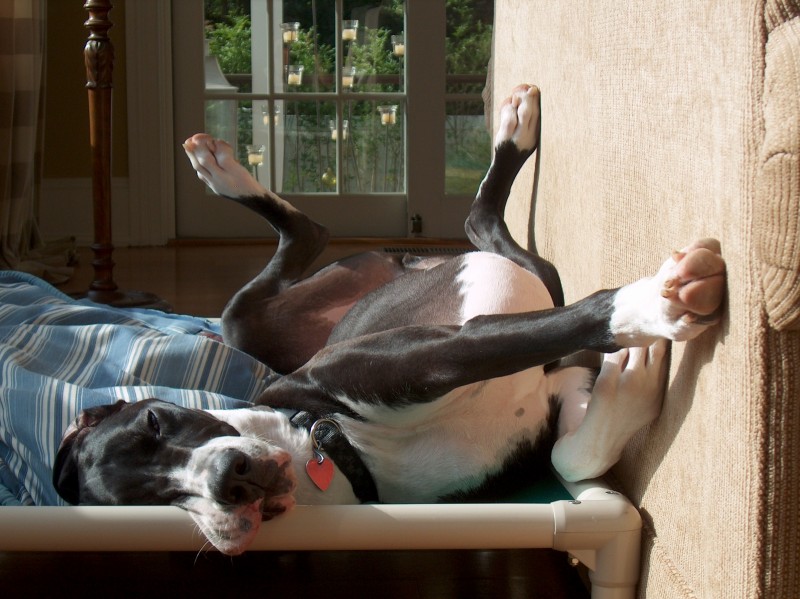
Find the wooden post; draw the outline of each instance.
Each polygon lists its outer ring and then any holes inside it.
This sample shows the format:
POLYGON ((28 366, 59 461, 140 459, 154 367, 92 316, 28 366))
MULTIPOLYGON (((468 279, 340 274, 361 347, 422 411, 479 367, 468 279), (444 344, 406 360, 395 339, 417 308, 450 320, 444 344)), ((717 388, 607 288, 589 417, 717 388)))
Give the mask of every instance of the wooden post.
POLYGON ((113 279, 113 256, 111 208, 111 136, 112 78, 114 49, 107 31, 113 26, 107 15, 113 6, 109 0, 87 0, 83 6, 90 13, 85 25, 90 32, 84 51, 90 120, 90 137, 92 164, 92 188, 94 231, 94 242, 91 247, 94 256, 93 263, 95 278, 87 292, 90 299, 104 303, 110 303, 117 299, 117 285, 113 279))
POLYGON ((152 294, 134 291, 120 292, 113 278, 114 263, 113 258, 111 199, 112 82, 114 49, 107 31, 113 26, 108 14, 113 7, 110 0, 85 0, 84 7, 90 15, 84 24, 90 33, 84 51, 88 96, 92 173, 92 189, 94 232, 94 242, 91 246, 93 257, 94 279, 89 288, 87 295, 93 301, 122 307, 149 306, 169 310, 169 305, 152 294))

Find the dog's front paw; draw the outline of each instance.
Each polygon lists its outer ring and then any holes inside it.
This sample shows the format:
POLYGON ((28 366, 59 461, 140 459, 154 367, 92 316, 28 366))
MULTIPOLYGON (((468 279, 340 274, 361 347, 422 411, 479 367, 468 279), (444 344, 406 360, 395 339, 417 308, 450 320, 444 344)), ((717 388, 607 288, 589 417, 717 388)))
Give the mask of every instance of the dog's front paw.
POLYGON ((651 422, 659 415, 667 377, 668 365, 667 352, 670 343, 660 339, 649 346, 626 348, 605 356, 593 390, 589 410, 604 410, 608 417, 605 423, 607 431, 614 425, 619 431, 618 437, 630 437, 641 428, 651 422))
POLYGON ((559 474, 567 480, 576 481, 601 476, 619 460, 626 445, 636 432, 657 418, 660 412, 667 376, 667 356, 668 342, 660 340, 647 347, 636 347, 628 348, 606 355, 594 386, 585 416, 579 426, 563 435, 553 447, 552 462, 559 474))
POLYGON ((674 252, 671 258, 663 266, 657 277, 663 279, 661 294, 663 298, 667 299, 672 313, 688 323, 701 322, 708 325, 717 322, 719 315, 719 311, 723 298, 726 279, 724 260, 721 255, 719 242, 714 239, 701 239, 682 250, 674 252))
POLYGON ((725 263, 720 253, 720 243, 714 239, 701 239, 676 252, 662 266, 658 273, 652 278, 644 279, 620 289, 614 300, 614 310, 611 321, 611 330, 620 346, 642 345, 660 337, 677 341, 686 341, 696 337, 719 320, 725 290, 726 278, 725 263))
POLYGON ((504 100, 500 107, 500 124, 495 139, 495 148, 510 140, 519 151, 527 153, 533 151, 538 146, 540 126, 540 93, 538 88, 531 85, 523 84, 516 87, 510 96, 504 100))

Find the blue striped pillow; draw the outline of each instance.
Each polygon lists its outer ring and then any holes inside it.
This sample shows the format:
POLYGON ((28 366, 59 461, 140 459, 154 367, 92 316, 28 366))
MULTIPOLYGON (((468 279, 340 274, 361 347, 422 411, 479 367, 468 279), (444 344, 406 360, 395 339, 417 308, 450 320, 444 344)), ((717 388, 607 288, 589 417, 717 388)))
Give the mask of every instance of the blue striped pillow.
POLYGON ((218 326, 201 318, 165 314, 154 310, 121 310, 84 301, 75 301, 39 279, 18 272, 0 271, 0 504, 62 505, 51 483, 51 469, 62 433, 82 408, 125 400, 130 401, 155 397, 189 407, 217 409, 243 407, 254 400, 269 383, 270 369, 251 357, 199 333, 218 333, 218 326))

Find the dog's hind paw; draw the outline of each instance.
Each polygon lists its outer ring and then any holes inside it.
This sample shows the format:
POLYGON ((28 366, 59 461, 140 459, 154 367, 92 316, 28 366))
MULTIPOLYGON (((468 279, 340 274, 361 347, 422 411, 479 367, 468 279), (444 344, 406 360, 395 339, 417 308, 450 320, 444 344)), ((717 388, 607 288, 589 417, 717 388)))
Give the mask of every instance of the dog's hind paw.
POLYGON ((725 292, 726 280, 725 262, 720 253, 720 244, 716 239, 699 239, 682 250, 674 252, 654 277, 643 279, 620 289, 615 298, 611 329, 617 343, 623 346, 640 345, 660 337, 682 342, 693 339, 719 320, 725 292))
POLYGON ((511 141, 521 152, 531 152, 538 146, 540 126, 540 93, 538 88, 531 85, 523 84, 515 87, 510 96, 503 101, 500 107, 500 122, 495 139, 495 148, 507 141, 511 141))
POLYGON ((208 134, 200 133, 192 136, 184 142, 183 147, 199 178, 211 188, 216 194, 233 199, 245 197, 264 195, 267 191, 260 183, 253 178, 246 168, 236 160, 233 149, 228 143, 222 140, 213 138, 208 134))

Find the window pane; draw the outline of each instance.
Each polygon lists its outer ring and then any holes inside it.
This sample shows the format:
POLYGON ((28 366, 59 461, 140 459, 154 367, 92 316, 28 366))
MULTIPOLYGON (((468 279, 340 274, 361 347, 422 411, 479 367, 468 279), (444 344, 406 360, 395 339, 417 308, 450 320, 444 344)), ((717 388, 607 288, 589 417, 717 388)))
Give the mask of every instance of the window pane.
POLYGON ((348 124, 348 134, 342 145, 343 163, 342 173, 344 178, 343 191, 354 193, 401 193, 405 191, 405 158, 404 143, 405 105, 380 102, 364 102, 352 101, 345 105, 344 117, 348 124))
POLYGON ((400 193, 404 192, 405 170, 403 144, 404 106, 383 104, 374 102, 348 102, 343 111, 342 125, 338 125, 335 103, 284 101, 281 118, 282 126, 276 128, 276 135, 282 136, 283 143, 277 145, 284 150, 279 162, 278 187, 280 191, 292 193, 334 192, 338 190, 351 193, 400 193), (341 171, 342 183, 338 186, 337 157, 337 144, 341 144, 342 166, 341 171))
POLYGON ((449 96, 446 107, 446 194, 471 195, 475 193, 491 160, 491 137, 487 129, 481 93, 485 85, 487 70, 491 54, 491 40, 493 16, 493 0, 447 0, 447 34, 446 47, 447 73, 446 92, 449 96))
POLYGON ((276 85, 276 90, 295 93, 306 92, 335 92, 335 82, 334 78, 336 53, 335 44, 335 31, 336 19, 335 2, 322 2, 314 3, 294 0, 285 0, 276 12, 276 21, 273 26, 273 35, 279 42, 275 64, 278 72, 283 74, 280 85, 276 85), (316 13, 312 12, 315 7, 316 13))
MULTIPOLYGON (((213 136, 227 141, 232 145, 236 146, 238 135, 238 131, 240 130, 239 119, 240 110, 235 100, 208 100, 206 103, 206 132, 213 136)), ((249 109, 246 114, 250 115, 249 109)), ((248 128, 243 130, 247 132, 248 128)))
POLYGON ((491 139, 487 130, 482 101, 447 102, 446 131, 446 194, 474 195, 491 161, 491 139))
POLYGON ((399 1, 366 3, 362 0, 347 0, 343 3, 344 17, 342 35, 343 40, 356 36, 352 40, 343 42, 343 66, 346 74, 355 73, 353 92, 402 92, 404 88, 404 64, 406 49, 404 34, 404 1, 399 1))
POLYGON ((206 128, 211 134, 235 143, 238 161, 250 167, 255 159, 247 146, 265 146, 262 165, 256 168, 261 181, 284 193, 403 193, 405 188, 405 122, 404 73, 406 50, 404 35, 405 3, 401 0, 366 3, 362 0, 311 2, 304 0, 205 0, 206 34, 206 128), (259 94, 251 101, 223 98, 220 94, 259 94), (310 94, 330 94, 330 101, 302 99, 310 94), (362 101, 357 99, 361 94, 373 94, 362 101))
POLYGON ((276 25, 275 36, 282 41, 282 62, 280 66, 285 76, 282 82, 286 91, 334 92, 336 88, 335 73, 339 72, 341 91, 364 92, 402 92, 405 49, 403 33, 404 15, 404 1, 394 0, 390 3, 366 3, 361 0, 343 2, 343 20, 338 26, 338 36, 334 1, 317 3, 315 15, 307 2, 284 0, 282 22, 276 25), (337 44, 341 46, 342 63, 339 69, 335 68, 337 44))
POLYGON ((276 133, 282 140, 282 158, 278 166, 278 190, 291 193, 336 192, 336 146, 330 132, 329 122, 335 119, 335 103, 307 102, 289 100, 282 103, 282 114, 281 125, 276 129, 276 133))
POLYGON ((252 91, 252 68, 250 0, 205 0, 205 75, 206 91, 216 91, 229 92, 233 91, 248 92, 252 91))

